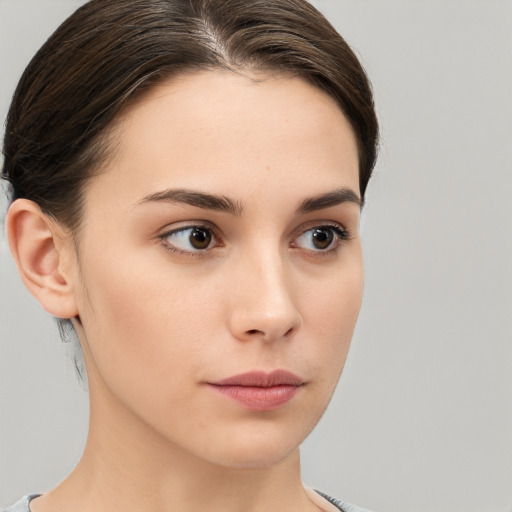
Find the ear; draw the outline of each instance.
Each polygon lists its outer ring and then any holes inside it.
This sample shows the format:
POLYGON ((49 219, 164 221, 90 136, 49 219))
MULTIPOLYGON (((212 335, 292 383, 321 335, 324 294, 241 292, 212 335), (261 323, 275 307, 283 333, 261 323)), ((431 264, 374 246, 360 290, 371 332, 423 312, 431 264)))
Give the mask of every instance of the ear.
POLYGON ((10 248, 22 279, 27 288, 47 312, 58 318, 72 318, 78 315, 75 298, 73 293, 72 264, 74 260, 74 250, 70 233, 66 232, 57 222, 42 212, 38 205, 32 201, 25 199, 18 199, 12 203, 8 211, 6 221, 7 235, 10 248))

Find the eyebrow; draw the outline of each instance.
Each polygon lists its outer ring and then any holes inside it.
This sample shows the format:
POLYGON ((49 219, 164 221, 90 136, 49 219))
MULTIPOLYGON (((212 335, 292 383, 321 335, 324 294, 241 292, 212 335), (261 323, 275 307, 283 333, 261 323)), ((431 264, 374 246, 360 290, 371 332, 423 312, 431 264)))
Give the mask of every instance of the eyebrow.
POLYGON ((228 213, 239 216, 242 212, 243 208, 241 204, 226 197, 185 189, 169 189, 149 195, 136 203, 136 206, 147 203, 156 202, 163 202, 180 203, 211 210, 228 213))
MULTIPOLYGON (((227 213, 238 216, 242 215, 243 209, 242 204, 227 197, 185 189, 168 189, 163 191, 150 194, 146 196, 135 204, 135 206, 148 203, 157 202, 166 202, 187 204, 195 207, 227 213)), ((334 191, 322 194, 303 200, 295 212, 298 214, 304 214, 349 202, 358 205, 361 209, 363 204, 360 198, 353 190, 346 188, 341 188, 334 191)))
POLYGON ((341 188, 334 191, 323 194, 310 198, 304 200, 297 209, 297 214, 304 214, 319 210, 324 209, 345 203, 352 203, 358 205, 361 209, 363 206, 363 202, 359 196, 352 190, 348 188, 341 188))

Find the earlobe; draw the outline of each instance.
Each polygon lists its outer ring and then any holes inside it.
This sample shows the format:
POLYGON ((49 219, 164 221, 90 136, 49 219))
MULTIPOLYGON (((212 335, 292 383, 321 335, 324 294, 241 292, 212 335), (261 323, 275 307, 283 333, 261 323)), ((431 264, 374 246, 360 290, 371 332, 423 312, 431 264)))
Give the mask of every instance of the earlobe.
POLYGON ((43 213, 37 204, 27 199, 18 199, 10 206, 6 220, 7 234, 10 248, 22 279, 27 288, 47 312, 59 318, 72 318, 78 315, 73 289, 72 276, 70 270, 70 256, 71 244, 66 241, 64 232, 57 222, 43 213))

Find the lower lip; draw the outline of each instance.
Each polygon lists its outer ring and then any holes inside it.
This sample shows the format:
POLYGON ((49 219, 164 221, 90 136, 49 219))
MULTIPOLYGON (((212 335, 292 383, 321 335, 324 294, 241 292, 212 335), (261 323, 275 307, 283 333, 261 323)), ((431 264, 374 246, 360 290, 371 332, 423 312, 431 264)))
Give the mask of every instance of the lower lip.
POLYGON ((298 391, 301 386, 289 385, 280 385, 268 387, 239 386, 235 385, 208 385, 215 391, 241 404, 250 410, 259 411, 269 411, 277 409, 284 405, 292 399, 298 391))

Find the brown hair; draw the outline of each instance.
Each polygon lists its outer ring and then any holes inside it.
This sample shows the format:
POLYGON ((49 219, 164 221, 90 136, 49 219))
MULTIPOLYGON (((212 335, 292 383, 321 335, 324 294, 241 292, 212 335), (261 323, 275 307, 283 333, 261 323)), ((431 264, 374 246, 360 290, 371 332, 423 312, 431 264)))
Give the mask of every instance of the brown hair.
POLYGON ((87 181, 109 157, 108 133, 115 119, 130 101, 159 82, 184 71, 220 68, 238 70, 270 70, 292 73, 322 89, 335 98, 351 124, 357 139, 360 169, 360 192, 363 197, 376 160, 378 137, 378 127, 369 81, 357 58, 343 39, 320 13, 304 0, 92 0, 81 7, 59 27, 29 63, 17 87, 8 115, 3 150, 5 158, 1 175, 11 183, 12 199, 25 198, 33 200, 46 212, 73 230, 79 228, 82 192, 87 181))
MULTIPOLYGON (((358 60, 346 42, 317 10, 304 0, 91 0, 80 8, 59 27, 29 63, 18 85, 8 114, 3 150, 5 156, 1 177, 10 181, 13 199, 26 198, 37 203, 44 212, 75 232, 80 227, 83 190, 87 182, 108 160, 112 127, 119 114, 151 87, 181 72, 214 69, 278 71, 293 74, 324 90, 336 100, 351 124, 358 144, 360 193, 363 199, 376 160, 378 141, 378 127, 370 84, 358 60)), ((69 320, 57 319, 62 340, 75 342, 75 366, 80 377, 87 380, 73 325, 69 320)))

